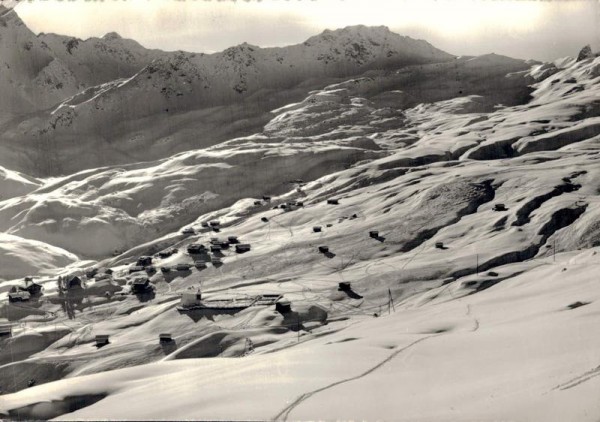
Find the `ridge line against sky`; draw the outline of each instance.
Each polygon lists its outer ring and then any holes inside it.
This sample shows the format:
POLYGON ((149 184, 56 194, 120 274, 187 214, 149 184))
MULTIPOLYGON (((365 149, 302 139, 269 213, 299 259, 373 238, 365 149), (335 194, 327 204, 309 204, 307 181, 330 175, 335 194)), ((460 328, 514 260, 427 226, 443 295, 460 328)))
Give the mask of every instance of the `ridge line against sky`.
POLYGON ((15 9, 27 25, 36 33, 49 32, 81 38, 100 37, 109 32, 116 32, 124 37, 134 39, 144 46, 169 51, 180 50, 211 53, 245 42, 263 47, 283 46, 300 43, 326 29, 335 29, 356 24, 388 26, 393 32, 428 41, 436 47, 456 55, 478 55, 492 52, 524 59, 551 60, 568 55, 573 56, 586 44, 591 44, 594 50, 600 50, 600 0, 543 1, 539 0, 267 0, 260 1, 150 0, 109 0, 99 1, 77 0, 31 0, 19 2, 15 9))

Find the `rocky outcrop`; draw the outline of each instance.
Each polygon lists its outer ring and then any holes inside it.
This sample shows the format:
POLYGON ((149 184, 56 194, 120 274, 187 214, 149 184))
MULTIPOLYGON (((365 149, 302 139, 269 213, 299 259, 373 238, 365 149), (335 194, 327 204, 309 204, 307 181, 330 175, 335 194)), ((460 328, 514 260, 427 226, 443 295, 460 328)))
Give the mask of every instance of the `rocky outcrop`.
POLYGON ((594 55, 590 46, 591 45, 585 45, 580 51, 577 58, 577 62, 588 59, 594 57, 594 55))

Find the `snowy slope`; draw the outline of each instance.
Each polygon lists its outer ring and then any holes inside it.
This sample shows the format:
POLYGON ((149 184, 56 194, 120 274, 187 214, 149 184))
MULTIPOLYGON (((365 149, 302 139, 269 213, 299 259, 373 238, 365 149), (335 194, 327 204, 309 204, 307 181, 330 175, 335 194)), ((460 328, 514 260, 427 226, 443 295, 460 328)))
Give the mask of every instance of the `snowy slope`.
POLYGON ((407 420, 593 420, 600 409, 595 399, 599 388, 595 352, 600 345, 593 334, 599 294, 594 282, 594 270, 600 263, 597 250, 576 254, 559 255, 556 262, 546 261, 477 295, 465 296, 459 284, 431 290, 428 304, 419 304, 422 294, 390 314, 377 318, 367 315, 354 317, 354 324, 334 321, 325 327, 301 335, 299 344, 293 335, 282 341, 289 346, 275 353, 260 353, 237 359, 224 358, 173 360, 70 379, 29 389, 19 394, 4 396, 2 403, 12 416, 43 419, 63 414, 76 399, 91 406, 64 414, 61 419, 243 419, 312 420, 316 419, 407 420), (591 305, 570 310, 567 305, 584 300, 591 305))
POLYGON ((46 242, 81 257, 95 257, 94 267, 115 270, 108 281, 82 276, 90 261, 69 261, 43 271, 44 296, 28 303, 10 304, 3 300, 14 280, 0 284, 0 313, 13 325, 14 337, 0 341, 1 413, 27 419, 61 419, 458 420, 589 421, 598 419, 597 339, 593 334, 600 290, 595 282, 600 253, 600 186, 598 104, 600 59, 564 60, 523 69, 520 61, 489 55, 452 61, 471 76, 437 94, 435 84, 443 82, 444 66, 435 64, 378 75, 326 84, 298 101, 275 109, 261 132, 154 161, 92 169, 39 183, 35 190, 0 202, 0 227, 3 232, 46 242), (152 255, 157 269, 211 257, 187 254, 189 244, 235 235, 252 250, 237 254, 232 246, 216 254, 222 262, 203 269, 150 273, 151 292, 133 295, 129 267, 140 255, 152 255), (178 311, 180 295, 201 289, 204 300, 243 302, 258 295, 279 294, 291 301, 291 312, 277 312, 271 303, 236 310, 178 311), (83 278, 84 287, 71 293, 58 292, 57 276, 76 272, 83 278), (423 93, 403 91, 397 85, 413 75, 423 78, 423 93), (476 74, 492 75, 499 83, 484 92, 476 74), (110 334, 110 344, 97 348, 93 339, 100 334, 110 334), (276 206, 293 200, 304 203, 290 212, 276 206), (174 343, 158 344, 159 333, 172 333, 174 343), (218 232, 204 226, 217 218, 222 224, 218 232), (156 253, 174 247, 179 251, 161 259, 156 253), (339 282, 351 282, 351 290, 339 290, 339 282), (195 228, 195 234, 181 234, 183 227, 195 228), (430 101, 415 103, 421 94, 430 101), (31 378, 39 385, 26 388, 31 378))
MULTIPOLYGON (((475 95, 437 102, 431 106, 420 105, 405 110, 391 107, 389 94, 394 95, 393 85, 406 83, 404 70, 384 77, 355 79, 314 91, 302 101, 273 111, 261 134, 234 139, 205 150, 188 151, 164 160, 84 171, 46 185, 31 195, 0 203, 0 227, 10 233, 50 243, 83 257, 99 258, 117 250, 122 251, 168 233, 192 221, 199 215, 229 206, 239 199, 284 193, 290 188, 289 181, 297 179, 312 180, 364 160, 387 156, 379 167, 414 165, 455 158, 477 144, 482 137, 460 128, 473 118, 472 113, 489 111, 498 98, 494 95, 475 95), (443 133, 430 128, 451 119, 449 130, 443 133), (427 135, 417 138, 425 130, 427 135), (463 120, 457 120, 457 112, 463 120)), ((505 80, 505 72, 520 69, 523 63, 501 57, 461 59, 458 64, 464 68, 475 66, 482 75, 505 80)), ((499 84, 499 91, 509 102, 522 95, 524 77, 513 86, 499 84)), ((466 91, 481 92, 482 84, 465 80, 458 86, 466 91)), ((170 136, 160 147, 152 149, 158 156, 173 147, 170 136)), ((421 72, 440 79, 444 73, 435 68, 419 68, 421 72)), ((450 91, 439 94, 443 98, 453 95, 450 91)), ((132 143, 142 147, 143 137, 132 143)), ((430 83, 434 79, 422 77, 430 83)))
POLYGON ((27 194, 39 187, 42 183, 38 180, 20 173, 3 168, 0 168, 0 200, 8 199, 13 197, 27 194))
POLYGON ((341 169, 358 161, 381 156, 368 145, 348 143, 304 142, 287 145, 274 144, 272 140, 258 137, 235 141, 230 145, 180 154, 163 161, 119 168, 101 169, 81 173, 49 183, 27 195, 0 202, 0 228, 9 233, 50 243, 83 257, 101 258, 109 255, 115 250, 124 250, 171 232, 196 219, 198 215, 223 208, 248 195, 260 197, 267 194, 279 194, 289 190, 289 181, 300 178, 313 179, 341 169))
POLYGON ((15 278, 20 277, 26 274, 36 274, 46 270, 66 266, 78 260, 76 256, 66 251, 35 240, 21 238, 13 235, 2 233, 0 236, 0 266, 2 269, 1 278, 15 278))

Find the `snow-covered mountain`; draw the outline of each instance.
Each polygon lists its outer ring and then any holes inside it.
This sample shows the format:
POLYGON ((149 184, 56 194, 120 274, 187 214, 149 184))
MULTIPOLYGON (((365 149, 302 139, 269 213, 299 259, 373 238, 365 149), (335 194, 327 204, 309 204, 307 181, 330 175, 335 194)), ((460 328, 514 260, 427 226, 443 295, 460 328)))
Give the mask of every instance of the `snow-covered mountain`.
POLYGON ((51 34, 36 35, 27 28, 14 9, 8 9, 3 7, 0 11, 0 47, 1 61, 0 86, 3 94, 0 103, 1 124, 10 117, 21 116, 50 109, 71 96, 87 88, 105 83, 120 78, 130 77, 162 53, 145 49, 132 40, 125 40, 114 34, 108 34, 101 39, 82 40, 51 34))
MULTIPOLYGON (((40 176, 58 176, 89 168, 164 158, 174 153, 215 144, 223 140, 256 132, 270 119, 270 110, 301 99, 311 90, 323 87, 333 81, 375 70, 397 69, 402 66, 452 61, 454 57, 437 49, 426 42, 394 34, 385 27, 369 27, 359 26, 325 32, 301 44, 282 48, 262 48, 244 44, 213 54, 177 52, 169 53, 146 50, 134 41, 123 39, 113 32, 100 39, 81 40, 52 34, 33 35, 22 23, 13 10, 4 16, 5 35, 0 40, 1 48, 11 53, 19 63, 19 83, 7 82, 24 105, 17 110, 8 107, 17 100, 6 103, 8 117, 2 129, 0 165, 40 176), (39 82, 46 85, 38 90, 39 82), (23 52, 21 45, 29 49, 23 52)), ((17 78, 10 71, 5 73, 7 78, 17 78)))
MULTIPOLYGON (((30 176, 24 161, 7 163, 0 174, 0 279, 0 313, 13 328, 13 337, 0 339, 0 413, 14 419, 53 419, 462 420, 595 421, 600 411, 596 324, 599 311, 600 219, 600 57, 565 58, 552 63, 526 62, 492 54, 476 57, 448 57, 424 43, 395 35, 383 28, 353 27, 321 34, 298 46, 270 50, 244 45, 213 55, 165 53, 130 77, 110 82, 63 101, 52 116, 60 116, 48 151, 60 156, 38 174, 76 170, 50 179, 30 176), (85 125, 96 112, 100 122, 109 123, 118 102, 128 111, 143 92, 143 103, 108 129, 118 135, 142 122, 126 156, 122 139, 115 135, 113 163, 104 162, 102 151, 91 149, 105 134, 85 125), (42 295, 24 303, 7 303, 8 292, 28 274, 44 287, 42 295), (176 308, 182 296, 200 290, 205 303, 237 304, 190 312, 176 308), (238 125, 207 136, 189 129, 222 121, 226 109, 238 125), (57 133, 98 133, 70 150, 57 133), (192 242, 209 246, 217 236, 225 249, 199 254, 187 251, 192 242), (138 257, 151 254, 156 272, 130 272, 138 257), (79 275, 83 288, 66 292, 58 276, 79 275), (132 294, 134 278, 147 275, 151 288, 145 294, 132 294), (292 306, 278 309, 263 295, 282 295, 292 306), (251 249, 242 254, 224 240, 233 236, 251 249), (167 104, 172 117, 158 120, 154 112, 167 104), (109 345, 95 348, 95 335, 110 335, 109 345), (82 161, 71 168, 60 162, 68 156, 82 161), (158 335, 170 333, 174 341, 159 344, 158 335), (255 127, 255 133, 224 139, 255 127), (199 138, 195 148, 187 136, 199 138), (219 220, 219 229, 206 223, 219 220)), ((38 152, 31 143, 21 146, 32 164, 38 152)))
POLYGON ((51 105, 61 100, 64 96, 58 89, 65 89, 69 92, 76 92, 76 83, 68 78, 68 71, 58 64, 51 65, 54 59, 49 50, 23 23, 13 10, 2 8, 0 12, 0 53, 2 58, 0 78, 0 87, 3 93, 0 103, 1 121, 4 122, 15 114, 36 110, 42 107, 51 105), (50 76, 52 71, 65 74, 63 86, 59 88, 50 76))
POLYGON ((113 31, 100 38, 90 38, 85 40, 54 34, 41 34, 36 37, 48 46, 56 59, 68 67, 77 81, 85 88, 92 87, 114 80, 130 77, 159 57, 166 54, 162 51, 146 49, 133 40, 123 38, 113 31))

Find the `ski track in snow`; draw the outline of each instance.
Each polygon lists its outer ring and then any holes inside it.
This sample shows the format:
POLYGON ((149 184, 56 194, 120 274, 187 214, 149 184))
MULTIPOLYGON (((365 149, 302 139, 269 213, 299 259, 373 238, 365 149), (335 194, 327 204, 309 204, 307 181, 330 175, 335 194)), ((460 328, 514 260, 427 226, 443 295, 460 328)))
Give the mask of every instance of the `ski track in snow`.
POLYGON ((286 421, 288 418, 290 413, 301 404, 312 397, 317 394, 335 387, 339 385, 354 381, 365 377, 382 367, 403 352, 422 342, 434 337, 441 335, 441 333, 423 337, 394 352, 382 361, 377 364, 366 371, 358 375, 352 377, 337 381, 328 385, 301 395, 292 403, 277 414, 272 420, 281 420, 286 421))
POLYGON ((594 378, 600 375, 600 365, 593 369, 586 372, 564 383, 558 385, 552 390, 567 390, 573 388, 594 378))
POLYGON ((472 331, 473 332, 477 331, 479 329, 480 325, 479 320, 471 315, 471 310, 472 312, 471 305, 469 304, 467 304, 467 309, 466 316, 468 316, 472 318, 474 323, 474 327, 472 331))

